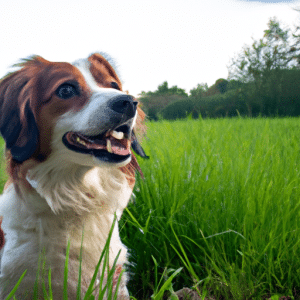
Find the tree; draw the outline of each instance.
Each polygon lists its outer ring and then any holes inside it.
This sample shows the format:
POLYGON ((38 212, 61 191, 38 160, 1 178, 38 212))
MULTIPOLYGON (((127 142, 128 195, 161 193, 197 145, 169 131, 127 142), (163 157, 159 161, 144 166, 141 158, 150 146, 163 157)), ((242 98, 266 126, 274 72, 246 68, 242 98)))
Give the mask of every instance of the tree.
POLYGON ((216 86, 220 93, 222 94, 226 92, 227 90, 228 82, 227 80, 220 78, 222 79, 218 79, 216 82, 216 86))
POLYGON ((142 97, 156 95, 178 95, 182 96, 187 97, 188 95, 185 90, 177 87, 177 85, 173 86, 170 89, 168 86, 168 82, 166 81, 159 85, 156 91, 152 92, 151 91, 147 92, 142 91, 139 96, 142 97))
POLYGON ((243 84, 241 81, 236 80, 232 79, 233 80, 228 81, 227 87, 227 91, 232 90, 237 90, 242 88, 243 84))
POLYGON ((156 91, 152 92, 151 91, 147 92, 141 92, 139 99, 142 104, 144 110, 150 119, 157 120, 159 115, 160 111, 164 108, 169 104, 188 97, 188 96, 184 89, 180 88, 176 85, 169 88, 167 80, 160 85, 158 87, 156 91))
POLYGON ((204 96, 211 96, 216 95, 221 93, 222 94, 226 92, 227 90, 228 81, 222 78, 216 80, 215 84, 214 84, 208 88, 207 89, 204 94, 204 96))
POLYGON ((298 65, 294 58, 296 54, 291 52, 290 43, 293 35, 289 29, 283 30, 278 21, 274 18, 269 21, 267 30, 265 30, 263 38, 257 41, 255 39, 251 46, 247 45, 244 46, 242 51, 233 59, 231 64, 229 67, 229 78, 239 80, 243 82, 248 82, 259 79, 267 72, 273 70, 292 67, 298 65))
POLYGON ((202 84, 198 84, 197 87, 194 88, 190 90, 190 95, 193 97, 201 98, 201 97, 205 96, 206 91, 208 90, 208 86, 207 83, 200 83, 202 84))
POLYGON ((299 66, 299 62, 295 59, 300 52, 295 48, 291 52, 291 46, 292 40, 296 37, 292 34, 290 29, 283 29, 279 22, 274 18, 269 21, 267 30, 265 30, 263 38, 259 40, 255 40, 251 46, 246 45, 240 53, 233 59, 229 69, 229 79, 234 79, 242 82, 245 84, 243 88, 248 102, 247 104, 251 111, 252 106, 260 105, 260 113, 264 115, 276 115, 278 112, 279 104, 281 100, 283 79, 281 70, 288 69, 299 66))

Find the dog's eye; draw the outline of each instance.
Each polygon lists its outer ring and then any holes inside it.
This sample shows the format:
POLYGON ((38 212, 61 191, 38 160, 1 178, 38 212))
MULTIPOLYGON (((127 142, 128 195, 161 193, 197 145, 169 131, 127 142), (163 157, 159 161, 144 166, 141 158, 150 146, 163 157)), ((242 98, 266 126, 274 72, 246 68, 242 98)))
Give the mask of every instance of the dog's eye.
POLYGON ((64 83, 66 84, 62 84, 56 91, 56 94, 59 98, 64 99, 68 99, 74 96, 78 95, 77 89, 72 85, 70 84, 64 83))
POLYGON ((120 89, 119 85, 115 82, 111 82, 111 87, 115 89, 120 90, 120 89))

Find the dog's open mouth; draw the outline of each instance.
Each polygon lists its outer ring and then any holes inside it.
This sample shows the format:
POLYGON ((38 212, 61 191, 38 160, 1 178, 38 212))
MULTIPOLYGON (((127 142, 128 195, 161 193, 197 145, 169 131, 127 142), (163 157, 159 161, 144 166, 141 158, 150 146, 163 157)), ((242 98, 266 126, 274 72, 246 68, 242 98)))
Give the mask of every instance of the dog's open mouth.
POLYGON ((67 132, 63 137, 63 142, 67 148, 74 151, 86 154, 90 154, 103 161, 116 163, 124 161, 130 157, 131 153, 130 129, 128 125, 124 125, 112 130, 108 131, 102 134, 94 136, 88 136, 78 132, 67 132))

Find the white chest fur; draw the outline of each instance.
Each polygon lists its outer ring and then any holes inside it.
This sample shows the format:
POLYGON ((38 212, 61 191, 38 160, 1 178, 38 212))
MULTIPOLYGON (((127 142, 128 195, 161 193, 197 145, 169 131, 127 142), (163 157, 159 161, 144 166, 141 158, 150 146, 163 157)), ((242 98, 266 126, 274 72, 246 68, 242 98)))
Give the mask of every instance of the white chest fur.
MULTIPOLYGON (((82 283, 88 285, 106 241, 115 213, 120 217, 129 200, 132 191, 129 186, 123 173, 117 169, 105 169, 95 168, 88 170, 69 170, 68 174, 59 173, 55 179, 45 175, 42 180, 37 180, 41 171, 38 167, 29 173, 31 185, 36 189, 29 192, 21 189, 23 199, 17 194, 12 184, 0 198, 0 215, 4 216, 2 226, 6 236, 6 242, 1 259, 0 294, 0 300, 10 291, 26 268, 27 270, 26 278, 20 288, 20 292, 35 281, 40 254, 44 252, 47 267, 51 269, 54 293, 60 298, 62 291, 64 263, 67 241, 71 242, 69 263, 70 267, 69 285, 70 300, 78 280, 78 259, 80 251, 82 234, 84 229, 83 256, 83 266, 82 283)), ((120 241, 117 223, 112 234, 110 253, 110 264, 112 264, 120 248, 121 254, 117 263, 123 265, 126 261, 126 249, 120 241)))

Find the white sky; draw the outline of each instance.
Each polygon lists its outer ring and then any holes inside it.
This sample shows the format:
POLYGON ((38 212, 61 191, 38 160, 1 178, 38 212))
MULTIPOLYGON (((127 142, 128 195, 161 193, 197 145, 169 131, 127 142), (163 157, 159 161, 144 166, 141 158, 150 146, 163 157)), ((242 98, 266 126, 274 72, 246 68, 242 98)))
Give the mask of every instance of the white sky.
POLYGON ((198 84, 207 82, 210 87, 218 78, 227 78, 228 72, 227 67, 232 57, 241 50, 243 45, 252 43, 251 37, 261 38, 270 17, 275 16, 289 27, 300 22, 300 14, 292 9, 300 7, 300 0, 277 3, 265 3, 257 1, 226 0, 86 0, 0 0, 0 77, 6 74, 10 66, 22 58, 35 54, 52 61, 66 61, 71 62, 97 51, 105 51, 117 60, 125 89, 135 96, 142 91, 154 91, 162 82, 167 80, 170 86, 177 85, 188 92, 198 84))

